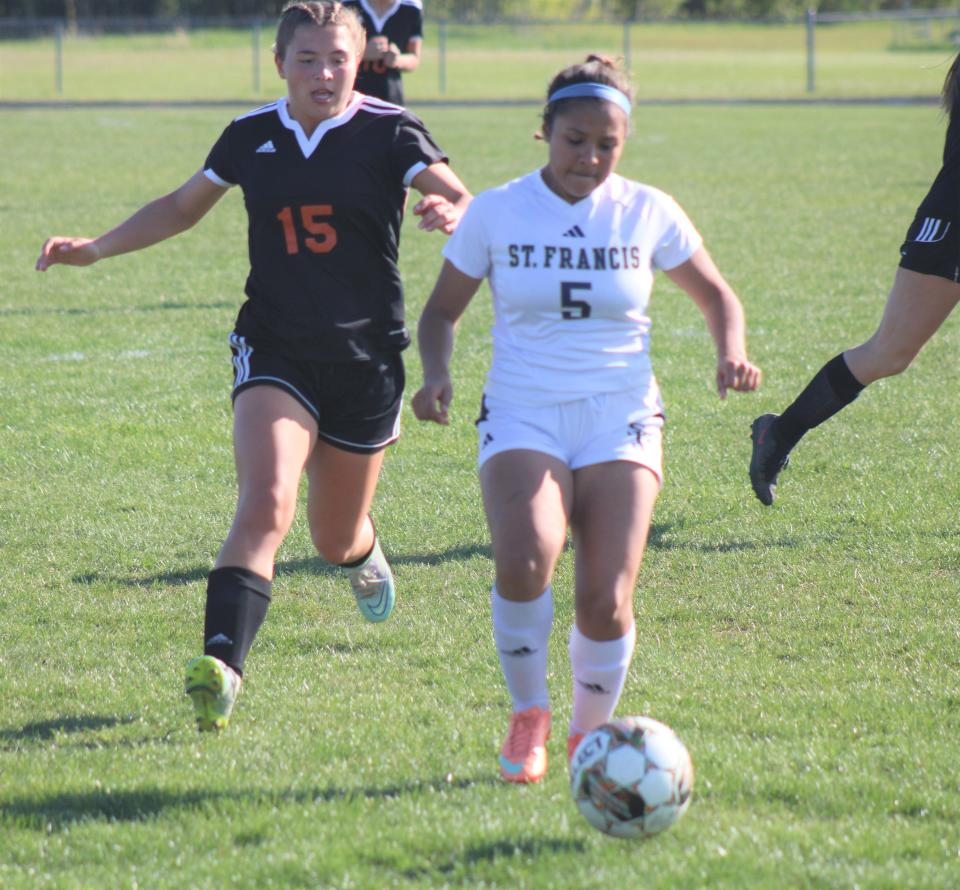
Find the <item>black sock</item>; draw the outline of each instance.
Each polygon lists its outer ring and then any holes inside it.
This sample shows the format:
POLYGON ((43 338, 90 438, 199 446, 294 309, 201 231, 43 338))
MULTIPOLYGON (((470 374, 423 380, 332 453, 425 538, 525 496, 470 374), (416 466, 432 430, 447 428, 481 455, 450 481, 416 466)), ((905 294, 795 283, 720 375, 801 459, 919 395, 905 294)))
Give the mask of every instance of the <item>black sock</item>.
POLYGON ((365 555, 356 560, 345 563, 337 564, 341 568, 348 569, 358 567, 368 560, 372 554, 376 546, 377 538, 377 530, 371 514, 369 517, 374 533, 373 543, 365 555))
POLYGON ((370 558, 376 545, 376 536, 374 542, 370 549, 360 558, 351 562, 338 564, 338 567, 346 569, 355 568, 360 566, 370 558))
POLYGON ((244 663, 256 635, 265 618, 271 599, 272 581, 247 569, 236 567, 223 567, 212 570, 208 579, 204 631, 204 654, 214 656, 232 667, 238 674, 242 675, 244 663))
POLYGON ((797 398, 776 420, 773 427, 773 434, 781 454, 786 454, 808 430, 817 426, 854 401, 865 387, 853 375, 841 353, 823 366, 797 398))

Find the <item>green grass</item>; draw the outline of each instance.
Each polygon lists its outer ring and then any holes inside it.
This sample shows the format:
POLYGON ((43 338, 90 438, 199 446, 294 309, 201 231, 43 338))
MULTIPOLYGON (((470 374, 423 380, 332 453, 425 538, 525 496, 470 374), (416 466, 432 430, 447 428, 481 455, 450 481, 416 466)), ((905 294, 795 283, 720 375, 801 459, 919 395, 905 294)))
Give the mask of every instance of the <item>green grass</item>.
MULTIPOLYGON (((62 95, 57 95, 54 40, 0 41, 0 100, 207 100, 272 98, 283 93, 271 60, 272 27, 264 26, 255 45, 252 31, 201 31, 113 36, 68 36, 63 43, 62 95)), ((803 25, 694 24, 636 24, 629 30, 629 59, 638 98, 795 98, 807 96, 806 39, 803 25)), ((619 56, 625 52, 623 26, 611 24, 479 26, 450 25, 447 30, 445 62, 441 72, 438 26, 428 26, 421 69, 405 78, 407 94, 412 101, 434 99, 540 99, 555 71, 596 51, 619 56)), ((855 97, 935 95, 953 51, 941 45, 933 50, 903 42, 889 21, 820 26, 816 33, 816 97, 855 97)))
MULTIPOLYGON (((230 731, 220 738, 197 737, 180 687, 184 663, 200 648, 204 579, 230 521, 234 500, 226 338, 239 303, 245 270, 243 203, 232 193, 193 231, 165 245, 83 270, 31 271, 43 237, 54 232, 95 234, 193 173, 230 115, 225 111, 94 110, 1 112, 0 233, 5 247, 0 305, 0 492, 0 885, 5 888, 360 887, 956 887, 960 882, 958 572, 957 325, 949 322, 906 376, 878 384, 799 447, 771 511, 757 505, 746 481, 749 421, 760 411, 781 409, 825 360, 872 331, 894 270, 900 239, 938 164, 943 124, 934 108, 691 107, 640 110, 621 170, 673 192, 688 211, 747 307, 753 356, 767 376, 759 395, 715 399, 711 345, 693 303, 661 279, 654 295, 654 361, 667 403, 666 478, 636 599, 640 642, 619 712, 651 714, 676 728, 698 767, 693 806, 673 832, 639 846, 612 841, 591 830, 569 802, 562 750, 570 681, 564 643, 571 616, 572 554, 565 554, 556 578, 557 620, 550 665, 557 725, 552 769, 542 788, 515 789, 495 780, 495 757, 509 706, 491 643, 487 601, 492 568, 474 468, 474 420, 488 354, 489 301, 484 290, 466 316, 457 348, 452 428, 420 427, 406 408, 404 436, 387 458, 375 512, 400 585, 398 610, 386 626, 365 625, 344 582, 314 557, 302 515, 280 552, 274 604, 248 663, 248 680, 230 731)), ((527 171, 542 162, 535 109, 432 110, 426 120, 475 191, 527 171)), ((412 321, 437 274, 440 242, 410 224, 401 249, 412 321)), ((420 378, 417 356, 407 355, 411 390, 420 378)))

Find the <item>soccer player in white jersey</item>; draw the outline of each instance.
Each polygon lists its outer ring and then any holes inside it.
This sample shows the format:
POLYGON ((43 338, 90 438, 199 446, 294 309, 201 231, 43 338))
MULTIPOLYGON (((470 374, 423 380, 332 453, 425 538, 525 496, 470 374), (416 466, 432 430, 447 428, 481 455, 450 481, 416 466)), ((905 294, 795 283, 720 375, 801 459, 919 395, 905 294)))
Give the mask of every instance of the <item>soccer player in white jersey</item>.
POLYGON ((949 116, 941 167, 929 190, 916 211, 900 250, 901 259, 878 328, 866 341, 835 356, 825 364, 781 415, 769 413, 755 418, 751 428, 753 446, 749 474, 754 493, 764 506, 773 505, 779 473, 787 466, 790 453, 805 434, 851 404, 870 383, 904 372, 960 301, 960 58, 957 54, 945 78, 942 93, 942 106, 949 116))
POLYGON ((546 678, 547 650, 553 619, 552 574, 570 528, 576 545, 575 620, 568 641, 574 684, 567 748, 568 759, 583 735, 611 718, 624 684, 635 641, 633 592, 662 475, 661 448, 662 406, 649 359, 647 306, 656 268, 664 270, 701 308, 716 346, 718 394, 756 389, 761 372, 747 359, 742 306, 703 248, 700 235, 675 201, 660 190, 622 178, 614 172, 628 133, 632 102, 625 76, 611 61, 591 55, 585 63, 565 69, 551 83, 541 126, 550 155, 544 168, 475 197, 444 251, 445 261, 418 327, 425 382, 412 401, 417 418, 446 425, 453 391, 449 370, 456 325, 483 279, 488 278, 494 299, 493 356, 478 422, 480 478, 496 569, 492 598, 493 635, 514 709, 498 760, 503 778, 514 783, 538 782, 545 774, 551 714, 546 678))
POLYGON ((362 614, 370 621, 384 621, 394 608, 394 581, 369 514, 386 446, 398 438, 404 376, 400 352, 409 344, 397 260, 399 231, 409 185, 427 196, 414 208, 424 229, 451 232, 471 197, 421 122, 402 108, 353 91, 366 39, 357 14, 333 1, 289 3, 280 18, 275 47, 276 66, 289 95, 232 121, 212 149, 203 168, 173 193, 154 201, 98 239, 56 237, 48 239, 36 264, 40 272, 57 263, 82 265, 149 246, 194 226, 234 184, 242 188, 248 215, 250 267, 244 302, 230 338, 234 367, 234 442, 239 496, 233 523, 207 582, 203 655, 188 663, 186 685, 200 731, 225 729, 241 684, 244 663, 271 600, 275 553, 293 522, 301 474, 308 475, 308 515, 313 541, 322 557, 345 568, 362 614))

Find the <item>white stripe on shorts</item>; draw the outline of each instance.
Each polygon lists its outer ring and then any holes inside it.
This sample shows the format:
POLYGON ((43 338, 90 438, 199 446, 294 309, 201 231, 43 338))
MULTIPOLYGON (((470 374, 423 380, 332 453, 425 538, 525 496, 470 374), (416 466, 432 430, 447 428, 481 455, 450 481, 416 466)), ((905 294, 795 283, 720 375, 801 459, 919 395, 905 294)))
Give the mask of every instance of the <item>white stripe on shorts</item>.
POLYGON ((250 373, 249 358, 253 351, 253 348, 247 344, 244 337, 231 333, 229 338, 231 346, 236 349, 236 353, 233 357, 233 363, 235 370, 234 388, 245 382, 249 377, 250 373))
POLYGON ((940 231, 942 220, 934 218, 926 217, 920 231, 914 241, 921 243, 936 243, 943 240, 946 236, 952 223, 948 222, 941 232, 940 231))

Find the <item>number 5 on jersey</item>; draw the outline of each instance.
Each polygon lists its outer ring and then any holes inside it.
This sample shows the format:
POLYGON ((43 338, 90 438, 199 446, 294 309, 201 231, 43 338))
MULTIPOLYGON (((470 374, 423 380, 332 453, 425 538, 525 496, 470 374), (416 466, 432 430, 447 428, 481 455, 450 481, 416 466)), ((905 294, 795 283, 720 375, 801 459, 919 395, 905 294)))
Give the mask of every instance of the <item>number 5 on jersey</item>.
MULTIPOLYGON (((303 242, 307 249, 318 254, 330 252, 337 244, 337 234, 332 225, 322 219, 333 215, 332 205, 305 205, 299 208, 300 224, 304 233, 303 242)), ((299 253, 300 245, 293 208, 285 206, 277 216, 283 227, 287 253, 291 255, 299 253)))
POLYGON ((561 289, 562 319, 567 320, 575 320, 589 318, 591 314, 591 304, 585 300, 573 298, 573 292, 578 291, 590 291, 593 286, 589 283, 561 282, 561 289))

